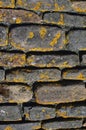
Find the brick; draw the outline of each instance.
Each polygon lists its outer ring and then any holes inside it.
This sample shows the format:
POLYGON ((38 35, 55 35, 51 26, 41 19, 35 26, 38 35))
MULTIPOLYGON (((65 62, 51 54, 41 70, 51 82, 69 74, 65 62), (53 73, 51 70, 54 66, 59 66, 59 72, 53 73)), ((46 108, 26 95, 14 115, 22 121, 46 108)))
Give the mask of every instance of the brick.
POLYGON ((57 112, 55 113, 57 113, 57 117, 60 117, 58 116, 65 118, 86 118, 86 106, 82 105, 73 106, 75 105, 71 106, 63 106, 59 108, 57 108, 57 112))
POLYGON ((57 121, 47 122, 43 124, 43 128, 47 130, 51 129, 56 130, 63 129, 76 128, 81 128, 82 126, 82 120, 67 120, 65 121, 57 121))
POLYGON ((56 81, 60 80, 61 76, 61 72, 57 69, 38 69, 34 70, 26 69, 19 69, 21 70, 15 69, 17 70, 13 70, 8 73, 7 73, 6 77, 6 81, 9 82, 16 82, 29 83, 33 83, 37 81, 38 82, 43 82, 46 81, 44 82, 51 81, 56 81))
POLYGON ((62 50, 64 48, 65 44, 64 44, 65 42, 64 41, 65 35, 63 31, 59 28, 58 27, 44 26, 39 26, 35 25, 25 26, 21 25, 23 26, 19 26, 12 29, 10 35, 9 41, 14 48, 15 49, 19 49, 25 51, 47 51, 58 50, 62 50))
POLYGON ((17 0, 17 7, 21 7, 29 10, 40 11, 45 12, 43 11, 47 11, 54 10, 54 1, 52 0, 32 0, 26 1, 28 0, 24 0, 20 1, 22 0, 17 0))
POLYGON ((72 51, 85 50, 86 50, 86 43, 85 45, 86 41, 86 30, 72 30, 68 33, 67 38, 69 44, 67 44, 67 49, 72 51))
POLYGON ((21 114, 19 109, 18 106, 0 106, 0 121, 15 121, 18 120, 16 121, 22 120, 21 114))
POLYGON ((73 69, 68 69, 64 70, 62 76, 63 74, 63 79, 67 79, 80 80, 86 80, 86 69, 84 68, 71 68, 73 69))
POLYGON ((6 46, 8 43, 8 37, 7 34, 8 36, 8 31, 7 27, 3 26, 0 25, 0 47, 6 46))
POLYGON ((0 0, 0 8, 14 8, 15 6, 15 0, 0 0))
POLYGON ((30 123, 22 123, 18 124, 20 123, 16 124, 15 122, 15 124, 1 125, 0 126, 0 130, 36 130, 40 128, 41 126, 42 125, 38 122, 32 122, 30 123))
POLYGON ((0 69, 0 81, 4 81, 5 77, 5 71, 2 69, 0 69))
POLYGON ((12 53, 8 52, 10 53, 4 52, 0 52, 0 66, 6 67, 10 67, 8 68, 13 67, 20 67, 25 65, 25 54, 17 53, 12 53))
POLYGON ((15 24, 26 23, 41 23, 41 19, 37 14, 30 11, 20 10, 6 9, 0 9, 0 23, 13 24, 17 23, 15 24))
POLYGON ((40 53, 37 55, 32 55, 28 56, 27 60, 27 64, 32 66, 41 67, 60 67, 58 68, 72 67, 78 65, 79 65, 79 59, 77 55, 73 54, 69 55, 71 54, 67 55, 67 54, 62 55, 64 54, 58 54, 60 55, 54 54, 56 55, 52 54, 51 55, 49 54, 40 54, 40 53))
POLYGON ((70 84, 66 85, 56 84, 52 83, 54 84, 47 84, 43 85, 40 87, 38 86, 37 90, 35 92, 36 101, 37 103, 46 105, 49 104, 55 104, 64 103, 73 102, 86 100, 86 89, 84 85, 85 84, 78 84, 68 85, 70 84))
POLYGON ((30 101, 32 98, 32 93, 30 87, 25 85, 16 85, 18 84, 14 85, 0 84, 0 103, 5 103, 9 102, 16 103, 21 103, 30 101))
MULTIPOLYGON (((39 106, 39 108, 37 105, 36 107, 32 107, 30 110, 28 107, 24 107, 24 113, 26 117, 26 120, 30 120, 35 121, 40 120, 38 121, 43 120, 55 118, 55 113, 56 115, 55 110, 55 108, 47 107, 43 107, 39 106)), ((30 106, 29 105, 29 107, 30 107, 30 106)))
POLYGON ((44 16, 44 22, 47 23, 59 25, 70 27, 86 27, 86 16, 81 17, 83 16, 79 15, 78 15, 63 13, 59 13, 55 12, 53 13, 45 13, 44 16))

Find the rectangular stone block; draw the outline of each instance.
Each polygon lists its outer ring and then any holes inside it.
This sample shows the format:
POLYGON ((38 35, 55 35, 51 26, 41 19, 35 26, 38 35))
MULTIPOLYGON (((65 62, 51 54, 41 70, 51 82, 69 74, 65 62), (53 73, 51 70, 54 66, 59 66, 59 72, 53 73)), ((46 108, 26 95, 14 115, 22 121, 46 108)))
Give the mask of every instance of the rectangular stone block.
POLYGON ((43 124, 43 128, 47 130, 51 129, 54 130, 64 129, 68 129, 75 128, 73 129, 77 128, 81 128, 82 126, 82 120, 67 120, 63 121, 56 121, 46 122, 43 124))
POLYGON ((4 81, 5 79, 5 71, 2 69, 0 69, 0 81, 4 81))
POLYGON ((17 85, 19 84, 14 85, 0 84, 0 103, 5 103, 9 102, 14 103, 21 103, 30 101, 32 99, 32 95, 33 95, 31 90, 29 86, 23 85, 17 85))
POLYGON ((73 106, 75 105, 67 106, 66 105, 59 108, 57 108, 57 112, 55 113, 57 113, 57 117, 60 117, 58 116, 65 118, 86 118, 86 106, 79 104, 81 105, 73 106))
POLYGON ((83 16, 79 15, 77 15, 65 13, 59 13, 56 12, 52 13, 45 13, 44 16, 44 21, 47 25, 47 22, 49 24, 53 24, 60 25, 68 27, 84 27, 82 28, 86 27, 86 16, 81 17, 83 16))
POLYGON ((49 51, 62 50, 64 48, 65 44, 64 45, 65 34, 61 29, 57 27, 45 26, 41 26, 41 25, 39 26, 35 25, 25 26, 21 25, 23 26, 17 26, 19 27, 12 28, 9 39, 9 43, 14 47, 12 48, 25 51, 49 51))
POLYGON ((6 46, 8 43, 8 28, 4 26, 1 26, 0 24, 0 47, 6 46))
POLYGON ((9 106, 0 106, 0 121, 17 121, 22 120, 22 117, 18 106, 14 106, 13 104, 13 106, 11 105, 9 106))
POLYGON ((41 128, 41 124, 38 122, 32 122, 28 123, 24 123, 12 124, 4 125, 0 125, 0 130, 36 130, 41 128))
POLYGON ((71 54, 67 55, 69 54, 64 54, 64 55, 60 53, 61 54, 40 54, 40 53, 37 55, 29 55, 27 58, 27 64, 32 66, 41 67, 60 67, 58 68, 72 67, 78 65, 79 65, 79 60, 78 56, 74 54, 71 54))
POLYGON ((30 110, 29 107, 31 106, 26 106, 28 107, 24 107, 24 112, 26 121, 27 120, 35 121, 40 120, 38 121, 45 120, 55 118, 56 113, 55 112, 55 108, 47 107, 36 106, 31 108, 30 110))
POLYGON ((46 105, 49 104, 55 104, 66 103, 73 102, 82 101, 86 100, 86 89, 84 84, 75 84, 69 85, 69 84, 67 85, 57 84, 51 83, 53 84, 46 84, 41 86, 41 88, 39 85, 36 91, 35 92, 36 101, 37 103, 46 105))
POLYGON ((68 69, 64 70, 62 75, 63 79, 67 79, 80 80, 86 80, 86 69, 84 68, 71 68, 73 69, 68 69))
POLYGON ((14 8, 15 6, 15 0, 0 0, 0 8, 14 8))
POLYGON ((81 63, 82 65, 86 65, 86 53, 85 53, 81 55, 81 60, 82 58, 81 63))
POLYGON ((36 82, 46 82, 53 81, 57 81, 61 79, 61 74, 60 70, 56 69, 37 69, 33 70, 27 69, 19 69, 21 70, 17 69, 15 70, 13 70, 6 74, 6 81, 9 82, 17 82, 28 83, 28 84, 36 82))
POLYGON ((81 30, 83 29, 79 30, 73 30, 69 31, 68 35, 67 33, 67 38, 68 44, 67 45, 67 49, 73 51, 86 50, 86 30, 81 30))
POLYGON ((17 53, 4 52, 0 52, 0 66, 5 67, 9 67, 7 68, 14 67, 20 67, 25 65, 25 54, 17 53))
POLYGON ((17 7, 21 7, 29 10, 40 11, 44 12, 45 11, 55 10, 54 9, 54 0, 28 0, 30 1, 24 0, 17 0, 17 7))
POLYGON ((15 24, 25 23, 41 23, 41 19, 37 14, 30 11, 22 10, 23 9, 19 10, 15 9, 17 10, 9 9, 0 9, 0 23, 13 24, 17 23, 15 24))

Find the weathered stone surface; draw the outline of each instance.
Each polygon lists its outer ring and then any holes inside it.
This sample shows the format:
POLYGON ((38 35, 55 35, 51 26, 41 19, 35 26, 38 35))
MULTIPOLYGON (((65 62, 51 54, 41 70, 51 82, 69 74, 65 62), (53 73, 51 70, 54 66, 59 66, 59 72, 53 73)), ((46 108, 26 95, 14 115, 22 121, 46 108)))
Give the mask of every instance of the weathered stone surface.
POLYGON ((12 53, 8 52, 10 53, 4 52, 0 52, 0 66, 7 67, 18 67, 26 65, 25 64, 25 54, 17 53, 12 53))
POLYGON ((85 84, 79 84, 69 85, 53 84, 47 84, 45 85, 44 85, 41 87, 38 86, 38 88, 35 92, 36 100, 37 103, 42 104, 55 104, 64 103, 73 102, 86 100, 86 89, 84 85, 85 84))
POLYGON ((1 23, 12 24, 17 23, 15 24, 26 23, 41 23, 41 19, 37 14, 30 11, 20 10, 6 9, 0 9, 0 21, 1 23))
POLYGON ((26 9, 38 11, 49 11, 47 10, 51 11, 49 10, 54 10, 54 1, 52 0, 32 0, 26 1, 28 0, 24 0, 20 1, 22 0, 17 0, 17 7, 21 7, 26 9))
POLYGON ((82 58, 81 64, 86 65, 86 54, 84 54, 80 57, 82 58))
POLYGON ((59 28, 58 27, 44 26, 31 25, 29 26, 19 26, 12 29, 10 35, 9 41, 11 44, 15 49, 19 49, 25 51, 45 51, 60 50, 64 48, 65 44, 64 44, 65 42, 64 37, 65 39, 65 35, 63 31, 59 28))
POLYGON ((2 69, 0 69, 0 81, 4 81, 5 77, 5 71, 2 69))
POLYGON ((19 70, 15 70, 11 71, 8 73, 7 73, 6 77, 6 81, 11 82, 16 82, 29 83, 33 83, 37 81, 39 82, 43 82, 46 81, 44 82, 51 81, 56 81, 60 80, 61 76, 61 74, 60 70, 56 69, 38 69, 34 70, 26 69, 23 69, 19 70))
POLYGON ((70 50, 75 51, 82 50, 86 50, 86 30, 73 30, 69 32, 67 36, 67 39, 69 44, 67 44, 67 49, 70 50))
POLYGON ((43 128, 47 130, 51 129, 55 130, 64 129, 74 128, 78 128, 82 127, 82 120, 69 120, 71 121, 67 120, 65 121, 59 121, 47 122, 43 124, 43 128))
POLYGON ((15 121, 22 120, 21 114, 19 109, 18 106, 0 106, 0 121, 15 121))
POLYGON ((8 38, 7 33, 8 35, 8 31, 7 27, 3 26, 0 25, 0 47, 6 46, 8 43, 8 38))
POLYGON ((0 0, 0 8, 14 8, 15 6, 15 0, 0 0))
POLYGON ((0 84, 0 103, 12 102, 15 103, 21 103, 30 101, 32 98, 32 93, 30 87, 25 85, 14 85, 0 84))
POLYGON ((62 106, 61 108, 57 108, 57 117, 60 116, 64 118, 86 118, 86 106, 85 106, 79 105, 81 106, 62 106))
POLYGON ((60 55, 57 55, 51 54, 52 55, 48 54, 43 54, 45 55, 38 53, 41 55, 32 55, 28 56, 27 60, 27 64, 30 65, 38 67, 60 67, 58 68, 72 67, 78 65, 79 65, 79 59, 77 55, 73 54, 69 55, 71 54, 67 55, 67 54, 62 55, 64 54, 60 55))
POLYGON ((11 124, 5 125, 0 125, 0 130, 36 130, 40 128, 41 126, 42 125, 38 122, 32 122, 30 123, 15 124, 11 124))
MULTIPOLYGON (((37 107, 32 107, 30 110, 28 107, 24 107, 24 113, 26 117, 26 120, 33 120, 31 121, 43 120, 48 119, 55 118, 56 113, 55 112, 55 108, 45 107, 40 107, 42 106, 39 107, 35 106, 37 107)), ((29 107, 30 107, 30 106, 29 105, 29 107)))
POLYGON ((86 27, 86 16, 83 16, 83 17, 80 15, 76 15, 64 13, 59 13, 55 12, 53 13, 45 13, 44 16, 44 22, 47 23, 59 25, 71 27, 86 27))
POLYGON ((62 74, 63 78, 63 79, 67 79, 80 80, 86 80, 86 69, 84 68, 74 68, 70 69, 67 69, 63 71, 63 76, 62 74))

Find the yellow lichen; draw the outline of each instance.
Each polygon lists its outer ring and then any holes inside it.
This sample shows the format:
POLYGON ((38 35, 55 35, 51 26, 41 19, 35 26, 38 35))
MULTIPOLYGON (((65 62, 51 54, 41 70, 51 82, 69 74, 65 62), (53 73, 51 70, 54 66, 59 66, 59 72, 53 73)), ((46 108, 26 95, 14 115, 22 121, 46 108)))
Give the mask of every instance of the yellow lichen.
POLYGON ((86 79, 85 78, 83 74, 81 73, 75 78, 82 80, 86 79))
POLYGON ((33 32, 29 32, 29 37, 31 40, 34 36, 34 33, 33 32))
POLYGON ((29 113, 25 113, 26 120, 27 119, 29 119, 30 118, 29 113))
POLYGON ((43 39, 45 36, 47 32, 46 28, 45 27, 41 27, 39 33, 41 38, 43 39))
POLYGON ((64 25, 64 15, 62 13, 60 16, 60 19, 58 23, 56 24, 63 25, 64 25))
POLYGON ((24 5, 22 4, 24 4, 22 0, 17 0, 17 5, 22 6, 24 5))
POLYGON ((64 5, 60 6, 59 7, 58 3, 55 2, 55 11, 62 11, 66 8, 65 7, 64 5))
POLYGON ((16 18, 15 22, 16 20, 16 23, 21 23, 22 21, 22 19, 20 18, 16 18))
POLYGON ((49 74, 48 76, 47 72, 43 73, 44 74, 41 73, 39 77, 40 77, 40 80, 49 79, 49 74))
POLYGON ((42 2, 41 4, 41 2, 37 2, 36 4, 35 2, 35 8, 34 6, 33 10, 37 10, 36 11, 40 9, 41 7, 42 2))
POLYGON ((0 2, 0 7, 4 6, 3 5, 3 2, 1 0, 0 2))
POLYGON ((49 51, 53 51, 53 48, 32 48, 28 50, 31 51, 40 51, 44 52, 49 51))
POLYGON ((14 129, 10 126, 8 126, 3 130, 12 130, 14 129))
POLYGON ((30 57, 27 59, 28 64, 32 64, 35 60, 35 56, 34 55, 30 57))
POLYGON ((45 109, 42 109, 42 112, 46 112, 45 109))
POLYGON ((76 7, 73 9, 77 12, 83 13, 86 12, 86 9, 82 8, 84 9, 76 7))
POLYGON ((50 47, 51 45, 52 47, 56 45, 57 44, 59 39, 60 39, 61 35, 61 34, 62 33, 58 32, 50 43, 50 47))
POLYGON ((65 111, 59 111, 59 110, 56 112, 58 117, 59 116, 60 116, 64 118, 67 118, 67 112, 65 111))

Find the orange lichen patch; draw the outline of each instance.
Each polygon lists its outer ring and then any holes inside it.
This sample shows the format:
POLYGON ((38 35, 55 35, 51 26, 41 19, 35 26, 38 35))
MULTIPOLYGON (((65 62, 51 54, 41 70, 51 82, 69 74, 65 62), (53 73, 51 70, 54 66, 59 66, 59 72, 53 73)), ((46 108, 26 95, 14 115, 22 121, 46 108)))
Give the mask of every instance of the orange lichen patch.
POLYGON ((34 33, 33 32, 29 32, 29 37, 31 40, 34 36, 34 33))
POLYGON ((41 27, 39 33, 41 38, 43 39, 45 36, 47 32, 46 28, 45 27, 41 27))
POLYGON ((8 126, 3 130, 12 130, 14 129, 10 126, 8 126))
POLYGON ((65 7, 64 5, 60 6, 59 7, 58 3, 55 2, 55 11, 62 11, 66 8, 65 7))
POLYGON ((20 18, 16 18, 16 20, 15 20, 17 24, 20 23, 22 23, 22 19, 20 18))
POLYGON ((36 11, 40 9, 42 4, 41 2, 37 2, 36 4, 35 2, 35 7, 32 9, 36 11))
POLYGON ((57 44, 59 39, 60 39, 61 35, 61 32, 58 32, 50 43, 50 47, 51 45, 52 47, 56 45, 57 44))
POLYGON ((62 13, 60 16, 60 19, 58 23, 56 24, 60 25, 64 25, 64 15, 62 13))

